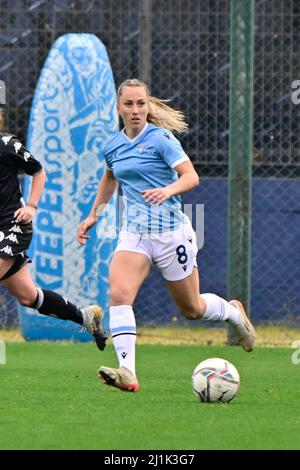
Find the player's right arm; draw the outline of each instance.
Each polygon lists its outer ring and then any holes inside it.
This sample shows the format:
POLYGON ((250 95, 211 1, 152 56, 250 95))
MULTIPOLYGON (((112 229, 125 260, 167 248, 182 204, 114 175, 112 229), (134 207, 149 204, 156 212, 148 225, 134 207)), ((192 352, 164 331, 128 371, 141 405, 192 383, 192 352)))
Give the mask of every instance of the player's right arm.
POLYGON ((113 195, 118 185, 117 181, 114 177, 113 172, 107 169, 106 169, 99 184, 98 192, 91 210, 90 213, 86 219, 80 223, 77 233, 77 239, 80 244, 86 244, 87 239, 91 238, 86 234, 96 223, 101 213, 113 195))

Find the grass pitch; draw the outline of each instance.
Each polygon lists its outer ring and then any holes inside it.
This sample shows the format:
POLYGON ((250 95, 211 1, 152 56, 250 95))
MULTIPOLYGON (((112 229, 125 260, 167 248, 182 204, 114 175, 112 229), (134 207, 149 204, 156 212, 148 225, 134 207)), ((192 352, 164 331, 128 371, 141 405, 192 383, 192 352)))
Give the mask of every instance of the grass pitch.
POLYGON ((300 365, 293 365, 291 358, 293 350, 282 348, 258 348, 250 355, 236 347, 139 345, 137 349, 138 375, 142 390, 138 394, 125 393, 102 384, 96 376, 96 370, 100 365, 117 366, 112 345, 101 354, 93 344, 33 343, 7 343, 7 365, 0 365, 0 449, 64 449, 149 450, 248 449, 300 449, 300 417, 299 384, 300 365), (197 363, 209 357, 222 357, 232 362, 239 371, 241 379, 240 394, 229 404, 208 404, 197 402, 191 390, 191 374, 197 363))

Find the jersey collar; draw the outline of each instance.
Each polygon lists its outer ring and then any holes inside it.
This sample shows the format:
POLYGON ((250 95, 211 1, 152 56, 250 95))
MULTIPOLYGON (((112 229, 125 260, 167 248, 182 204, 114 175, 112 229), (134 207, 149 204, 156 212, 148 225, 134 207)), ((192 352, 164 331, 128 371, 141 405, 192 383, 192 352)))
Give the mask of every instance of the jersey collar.
POLYGON ((127 136, 125 132, 125 128, 123 128, 122 132, 125 137, 130 143, 134 143, 136 140, 140 138, 142 134, 144 134, 147 129, 148 125, 148 123, 147 121, 144 127, 137 135, 137 136, 132 139, 131 139, 127 136))

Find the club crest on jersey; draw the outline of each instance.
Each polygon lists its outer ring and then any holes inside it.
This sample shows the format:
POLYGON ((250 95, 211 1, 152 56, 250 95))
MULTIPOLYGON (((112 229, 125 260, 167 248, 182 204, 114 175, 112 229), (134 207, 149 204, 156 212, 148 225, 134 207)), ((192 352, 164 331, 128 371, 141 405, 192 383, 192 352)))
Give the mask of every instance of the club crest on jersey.
POLYGON ((139 153, 142 154, 145 150, 147 147, 146 145, 142 144, 141 144, 137 146, 139 150, 139 153))

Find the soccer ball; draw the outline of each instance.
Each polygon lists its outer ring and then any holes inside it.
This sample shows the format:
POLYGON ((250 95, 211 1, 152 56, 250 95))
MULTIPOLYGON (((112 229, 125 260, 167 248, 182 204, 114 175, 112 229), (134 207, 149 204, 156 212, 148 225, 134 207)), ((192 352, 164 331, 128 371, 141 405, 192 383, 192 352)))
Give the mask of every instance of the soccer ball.
POLYGON ((221 358, 210 358, 199 363, 194 370, 192 377, 192 388, 193 392, 199 401, 204 402, 219 402, 228 403, 235 397, 239 389, 240 383, 239 373, 233 364, 221 358))

